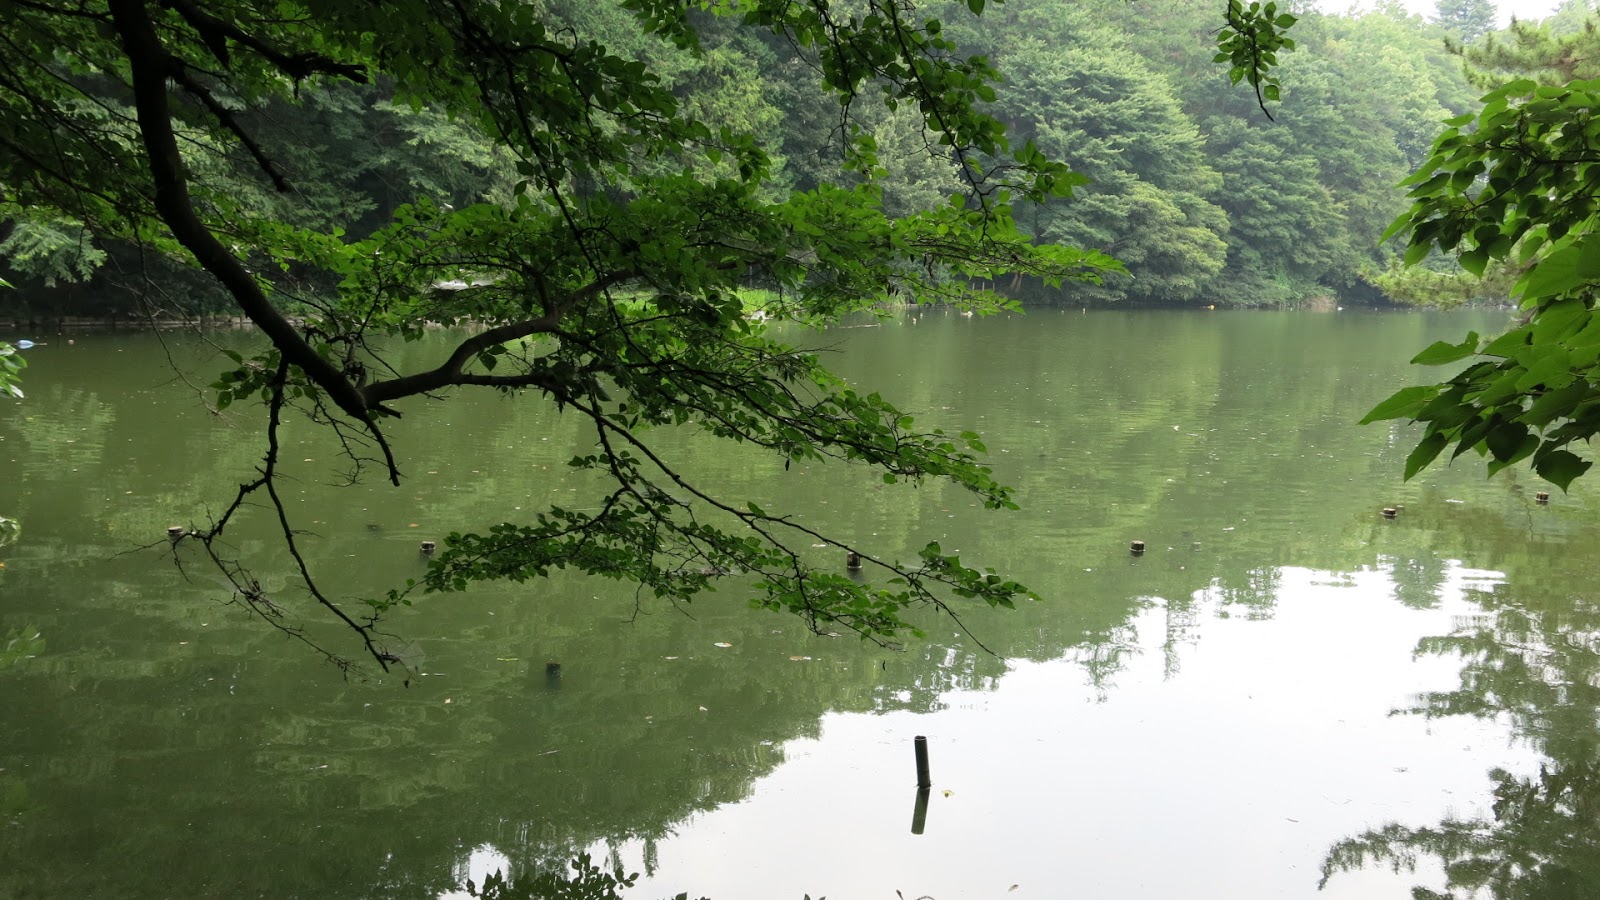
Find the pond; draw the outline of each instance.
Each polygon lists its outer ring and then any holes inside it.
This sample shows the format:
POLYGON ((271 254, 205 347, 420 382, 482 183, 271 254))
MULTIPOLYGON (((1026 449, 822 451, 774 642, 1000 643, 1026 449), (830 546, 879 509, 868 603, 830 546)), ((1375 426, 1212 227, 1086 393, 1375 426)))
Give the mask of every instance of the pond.
MULTIPOLYGON (((898 650, 813 634, 792 618, 750 609, 737 583, 676 609, 641 602, 626 585, 567 576, 422 598, 388 622, 415 672, 351 679, 233 605, 217 575, 162 539, 167 525, 204 523, 251 473, 263 447, 252 411, 204 412, 201 392, 227 364, 209 341, 166 335, 32 336, 25 403, 0 406, 0 513, 22 523, 0 552, 0 897, 437 898, 470 896, 497 869, 516 880, 505 896, 535 896, 579 854, 641 876, 624 897, 819 898, 1409 898, 1417 885, 1462 896, 1600 896, 1600 652, 1592 485, 1536 503, 1541 484, 1524 470, 1485 479, 1474 457, 1402 484, 1406 429, 1354 422, 1388 392, 1425 376, 1404 362, 1430 341, 1504 327, 1504 314, 1088 312, 1069 309, 977 320, 930 310, 792 338, 826 350, 835 369, 893 400, 924 424, 980 431, 1000 480, 1017 487, 1021 512, 986 512, 946 485, 888 485, 859 467, 795 465, 675 433, 660 436, 696 479, 902 559, 930 540, 1027 583, 1045 598, 1013 611, 974 609, 898 650), (929 739, 933 788, 919 812, 912 749, 914 735, 929 739)), ((594 498, 564 463, 587 446, 580 424, 532 401, 468 395, 414 406, 394 436, 410 481, 349 486, 336 447, 302 422, 288 425, 289 497, 313 560, 336 591, 374 594, 423 571, 419 541, 594 498)), ((267 522, 246 521, 235 548, 314 636, 341 639, 304 601, 267 522)), ((420 364, 445 346, 439 334, 402 350, 420 364)))

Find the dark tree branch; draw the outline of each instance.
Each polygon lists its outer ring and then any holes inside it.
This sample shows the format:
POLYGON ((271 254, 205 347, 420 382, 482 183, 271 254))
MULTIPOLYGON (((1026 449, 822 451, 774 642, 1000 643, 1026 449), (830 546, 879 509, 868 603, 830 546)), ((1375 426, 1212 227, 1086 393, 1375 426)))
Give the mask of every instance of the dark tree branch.
POLYGON ((221 283, 244 313, 268 337, 286 361, 301 369, 342 411, 367 427, 385 453, 392 483, 399 484, 399 469, 375 420, 374 412, 398 415, 378 405, 370 406, 357 388, 333 364, 320 355, 270 302, 254 277, 212 233, 193 210, 183 161, 173 130, 166 82, 182 69, 160 42, 143 0, 110 0, 109 7, 128 59, 140 133, 148 157, 154 189, 154 205, 163 222, 203 268, 221 283))
MULTIPOLYGON (((205 12, 186 0, 163 0, 165 5, 175 10, 194 29, 226 69, 230 64, 225 42, 229 40, 252 50, 270 63, 281 72, 297 82, 318 74, 329 74, 364 85, 370 81, 365 66, 340 62, 330 57, 313 53, 290 54, 274 47, 231 22, 220 19, 205 12)), ((112 4, 114 17, 118 3, 112 4)))
POLYGON ((319 603, 360 636, 366 650, 385 671, 398 658, 377 643, 376 616, 366 626, 356 621, 324 594, 318 586, 297 544, 297 532, 290 524, 286 507, 276 488, 277 463, 280 451, 279 431, 289 364, 282 359, 270 382, 269 417, 267 432, 268 445, 256 479, 240 485, 234 499, 209 528, 192 532, 178 539, 199 541, 208 556, 234 587, 237 599, 253 612, 286 634, 309 645, 347 673, 352 667, 351 661, 322 647, 296 626, 283 622, 283 609, 267 595, 260 583, 236 561, 222 558, 216 546, 233 517, 257 491, 266 490, 279 524, 284 541, 298 568, 307 591, 319 603))
MULTIPOLYGON (((911 570, 861 551, 791 519, 739 508, 719 500, 690 482, 658 455, 654 449, 606 415, 597 398, 590 396, 587 400, 567 396, 566 402, 592 421, 596 428, 613 477, 626 486, 635 481, 617 467, 617 455, 608 436, 613 436, 637 452, 677 487, 708 506, 733 517, 760 536, 787 559, 795 586, 807 600, 806 609, 814 625, 817 618, 840 624, 881 645, 883 641, 873 633, 871 625, 848 615, 815 606, 810 601, 808 571, 799 554, 774 532, 775 528, 787 529, 834 548, 859 553, 862 559, 880 567, 901 579, 923 600, 956 623, 984 651, 993 654, 992 650, 967 629, 959 613, 947 603, 931 593, 923 583, 926 578, 938 583, 949 583, 935 570, 911 570)), ((650 502, 640 497, 654 518, 692 544, 696 540, 685 528, 671 521, 650 502)), ((771 579, 779 577, 773 573, 761 572, 764 577, 771 579)), ((680 502, 680 506, 688 511, 688 505, 680 502)))
POLYGON ((254 139, 250 133, 244 129, 232 112, 218 100, 212 92, 193 78, 184 66, 176 65, 172 74, 173 80, 201 102, 212 115, 239 140, 260 168, 272 182, 274 189, 281 193, 291 193, 291 187, 274 162, 254 139))
POLYGON ((605 291, 613 286, 640 277, 638 272, 626 271, 604 276, 574 292, 543 316, 492 328, 464 340, 443 363, 434 369, 371 384, 360 390, 366 403, 377 406, 386 402, 454 385, 469 384, 508 386, 497 380, 482 380, 484 376, 466 376, 463 371, 465 366, 482 351, 523 337, 556 331, 561 318, 567 310, 605 291))

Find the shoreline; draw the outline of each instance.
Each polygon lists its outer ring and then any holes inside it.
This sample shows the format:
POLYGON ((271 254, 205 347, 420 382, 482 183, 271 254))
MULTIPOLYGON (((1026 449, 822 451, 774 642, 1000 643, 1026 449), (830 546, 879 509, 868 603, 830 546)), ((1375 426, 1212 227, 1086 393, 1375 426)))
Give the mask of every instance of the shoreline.
MULTIPOLYGON (((0 318, 0 334, 13 333, 54 334, 127 331, 132 332, 169 331, 189 329, 221 330, 234 329, 247 330, 256 328, 247 317, 218 315, 193 318, 109 318, 70 316, 55 318, 0 318)), ((1293 307, 1228 306, 1171 306, 1115 305, 1084 307, 1085 311, 1170 311, 1174 312, 1243 311, 1324 313, 1347 309, 1426 312, 1438 311, 1439 307, 1398 305, 1380 306, 1360 304, 1348 308, 1326 303, 1293 307)), ((885 310, 917 313, 939 308, 944 304, 902 303, 880 306, 885 310)), ((1034 312, 1075 307, 1076 304, 1040 303, 1031 307, 1034 312)), ((427 328, 472 327, 464 323, 427 322, 427 328)), ((1488 310, 1516 308, 1510 304, 1492 304, 1481 307, 1488 310)), ((297 324, 301 324, 298 317, 291 317, 297 324)), ((1024 312, 1030 309, 1025 303, 1024 312)))

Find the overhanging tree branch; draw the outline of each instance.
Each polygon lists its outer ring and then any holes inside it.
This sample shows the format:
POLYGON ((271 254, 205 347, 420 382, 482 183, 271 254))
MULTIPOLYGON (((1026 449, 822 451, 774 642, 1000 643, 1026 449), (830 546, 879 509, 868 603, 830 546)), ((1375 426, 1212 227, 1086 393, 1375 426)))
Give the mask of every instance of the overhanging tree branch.
POLYGON ((165 5, 175 10, 196 31, 212 53, 225 68, 232 64, 226 42, 231 40, 253 51, 286 75, 297 82, 318 74, 332 75, 362 84, 368 83, 369 77, 365 65, 344 63, 322 54, 306 52, 288 54, 232 23, 211 15, 187 0, 163 0, 165 5))
POLYGON ((184 164, 172 127, 167 81, 182 72, 156 34, 143 0, 110 0, 109 6, 128 61, 140 134, 144 145, 154 187, 153 202, 162 221, 202 267, 222 284, 238 305, 290 363, 302 370, 343 412, 365 425, 384 449, 392 481, 398 485, 398 468, 374 417, 374 412, 394 414, 382 407, 370 404, 344 375, 305 341, 292 324, 272 305, 253 276, 198 218, 190 198, 184 164))
POLYGON ((481 352, 520 338, 556 331, 565 312, 573 306, 584 302, 612 287, 638 277, 638 272, 624 271, 604 276, 570 295, 544 316, 490 328, 461 342, 446 361, 434 369, 371 384, 360 390, 366 402, 374 406, 405 397, 460 384, 514 386, 502 379, 497 380, 487 376, 464 376, 464 367, 481 352))

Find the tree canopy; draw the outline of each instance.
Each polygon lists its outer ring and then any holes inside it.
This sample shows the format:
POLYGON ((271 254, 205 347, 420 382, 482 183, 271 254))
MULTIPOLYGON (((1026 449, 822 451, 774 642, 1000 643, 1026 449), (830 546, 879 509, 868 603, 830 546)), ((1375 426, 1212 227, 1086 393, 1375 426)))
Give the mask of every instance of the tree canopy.
POLYGON ((1435 21, 1449 32, 1452 38, 1465 44, 1475 43, 1495 29, 1496 5, 1490 0, 1438 0, 1436 4, 1435 21))
MULTIPOLYGON (((1337 294, 1343 303, 1425 300, 1414 279, 1387 272, 1396 254, 1375 240, 1404 204, 1391 187, 1421 161, 1440 119, 1467 110, 1474 95, 1445 47, 1446 30, 1392 5, 1358 15, 1305 14, 1293 27, 1297 47, 1273 69, 1274 121, 1261 114, 1252 91, 1228 84, 1248 70, 1217 65, 1219 9, 1154 2, 1036 0, 1023 9, 993 6, 980 19, 960 4, 937 0, 919 8, 942 22, 942 36, 1001 73, 993 102, 977 99, 1020 142, 1032 137, 1044 152, 1092 180, 1065 197, 1017 207, 1018 223, 1030 236, 1109 253, 1125 263, 1127 271, 1098 284, 1077 279, 1058 289, 1025 274, 995 284, 1007 296, 1026 303, 1291 306, 1337 294)), ((535 7, 546 28, 643 64, 686 115, 719 135, 724 128, 756 139, 768 162, 754 194, 764 202, 781 202, 791 190, 859 184, 861 168, 841 152, 850 125, 872 139, 882 210, 892 218, 940 205, 964 188, 949 152, 932 153, 920 106, 855 101, 843 110, 835 93, 819 89, 817 68, 779 34, 744 26, 737 16, 694 15, 695 45, 683 49, 662 39, 619 4, 551 0, 535 7)), ((248 211, 351 240, 370 238, 402 204, 421 198, 454 208, 511 202, 517 181, 515 155, 468 117, 396 97, 392 82, 380 77, 368 83, 313 77, 288 96, 270 96, 233 114, 292 180, 292 193, 280 193, 243 152, 204 169, 206 184, 248 211)), ((214 280, 65 213, 47 208, 0 208, 0 271, 20 286, 0 303, 0 317, 41 323, 73 318, 174 320, 193 314, 234 316, 238 310, 214 280)), ((637 161, 640 174, 661 175, 687 165, 695 177, 739 177, 737 159, 693 155, 637 161)), ((277 274, 274 301, 296 313, 302 304, 284 282, 307 269, 277 274)), ((127 96, 102 79, 89 87, 101 103, 117 108, 127 96)), ((574 186, 591 192, 601 181, 587 176, 574 186)), ((1267 9, 1240 12, 1260 23, 1267 9)))

